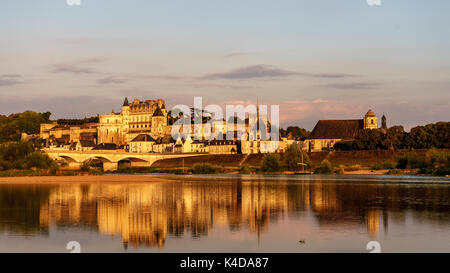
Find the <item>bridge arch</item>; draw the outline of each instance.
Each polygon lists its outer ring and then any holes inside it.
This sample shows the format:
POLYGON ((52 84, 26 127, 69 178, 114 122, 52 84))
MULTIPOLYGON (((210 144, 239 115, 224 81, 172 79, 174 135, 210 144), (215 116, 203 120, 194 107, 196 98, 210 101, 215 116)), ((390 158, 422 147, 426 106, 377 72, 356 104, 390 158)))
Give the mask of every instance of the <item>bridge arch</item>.
POLYGON ((124 157, 119 160, 118 161, 118 165, 134 167, 150 167, 151 164, 152 163, 147 160, 140 158, 132 156, 128 156, 124 157))
POLYGON ((96 155, 88 157, 82 162, 87 161, 99 160, 102 161, 104 163, 109 163, 114 162, 114 161, 106 157, 102 156, 94 156, 96 155))
POLYGON ((78 161, 74 158, 66 155, 61 155, 57 158, 56 159, 60 158, 64 160, 68 163, 70 164, 71 163, 76 163, 80 161, 78 161))
POLYGON ((149 162, 149 161, 144 159, 132 156, 126 156, 128 157, 124 157, 118 160, 119 161, 124 161, 139 162, 149 162))

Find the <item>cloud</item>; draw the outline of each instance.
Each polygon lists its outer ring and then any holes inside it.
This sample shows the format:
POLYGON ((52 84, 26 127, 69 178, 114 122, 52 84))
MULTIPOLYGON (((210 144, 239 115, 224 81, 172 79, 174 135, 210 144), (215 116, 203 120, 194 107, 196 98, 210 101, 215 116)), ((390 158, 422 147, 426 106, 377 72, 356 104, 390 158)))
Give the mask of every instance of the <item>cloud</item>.
POLYGON ((125 79, 117 78, 113 76, 111 76, 97 80, 97 83, 100 84, 121 84, 126 82, 126 80, 125 79))
POLYGON ((290 71, 276 68, 272 66, 266 65, 252 65, 254 66, 249 66, 222 73, 216 73, 208 74, 202 77, 204 79, 241 79, 262 78, 284 77, 299 74, 296 72, 290 71))
POLYGON ((97 63, 106 61, 108 59, 104 58, 93 57, 89 58, 88 58, 80 61, 80 63, 97 63))
POLYGON ((379 87, 381 85, 377 83, 367 82, 353 82, 351 83, 336 83, 324 85, 325 87, 337 89, 375 89, 379 87))
POLYGON ((21 84, 24 82, 20 80, 17 78, 21 78, 21 75, 17 74, 3 74, 5 75, 0 75, 0 87, 3 86, 11 86, 21 84))
POLYGON ((218 83, 214 82, 215 83, 207 82, 197 82, 199 83, 194 83, 190 85, 197 88, 214 88, 237 89, 245 89, 256 88, 255 86, 243 85, 226 84, 222 83, 218 83))
POLYGON ((67 64, 56 64, 52 66, 54 68, 52 72, 55 73, 65 73, 84 74, 91 74, 98 73, 89 68, 81 68, 73 65, 67 64))
MULTIPOLYGON (((275 68, 275 67, 267 65, 254 65, 232 70, 227 72, 217 73, 213 73, 205 75, 200 79, 239 79, 262 78, 271 78, 291 76, 300 76, 318 78, 338 79, 343 78, 350 78, 359 77, 359 75, 343 73, 314 73, 298 72, 275 68)), ((229 56, 234 56, 234 54, 230 54, 229 56)))
POLYGON ((308 75, 312 77, 319 78, 348 78, 359 77, 359 75, 350 74, 340 73, 319 73, 317 74, 306 74, 304 75, 308 75))
POLYGON ((144 79, 159 79, 176 80, 181 79, 184 77, 174 75, 170 75, 154 74, 128 74, 124 76, 129 78, 144 79))
POLYGON ((223 55, 223 58, 230 58, 243 56, 254 55, 258 53, 239 52, 234 52, 232 53, 231 53, 223 55))

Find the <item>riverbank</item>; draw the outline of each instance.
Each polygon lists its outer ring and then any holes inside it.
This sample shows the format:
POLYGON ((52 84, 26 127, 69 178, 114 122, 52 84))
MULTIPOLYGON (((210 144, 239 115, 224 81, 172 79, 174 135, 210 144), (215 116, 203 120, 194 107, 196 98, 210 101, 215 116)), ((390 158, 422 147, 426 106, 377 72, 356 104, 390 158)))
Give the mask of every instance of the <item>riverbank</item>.
POLYGON ((71 183, 155 183, 168 182, 172 180, 162 178, 161 176, 151 175, 112 175, 98 176, 84 175, 82 176, 45 176, 23 177, 0 177, 0 184, 48 184, 71 183))

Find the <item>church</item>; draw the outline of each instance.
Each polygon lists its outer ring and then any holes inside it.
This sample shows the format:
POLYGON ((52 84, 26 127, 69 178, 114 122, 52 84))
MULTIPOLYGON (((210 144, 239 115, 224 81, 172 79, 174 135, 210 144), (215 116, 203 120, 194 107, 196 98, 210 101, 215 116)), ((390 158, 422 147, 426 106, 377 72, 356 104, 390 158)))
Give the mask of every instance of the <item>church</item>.
MULTIPOLYGON (((350 140, 354 140, 357 136, 360 130, 367 129, 378 129, 378 119, 374 112, 370 109, 365 115, 363 119, 341 120, 319 120, 308 138, 303 143, 303 149, 309 152, 319 152, 325 150, 331 149, 337 142, 350 140)), ((382 119, 382 130, 387 130, 386 118, 383 114, 382 119)))

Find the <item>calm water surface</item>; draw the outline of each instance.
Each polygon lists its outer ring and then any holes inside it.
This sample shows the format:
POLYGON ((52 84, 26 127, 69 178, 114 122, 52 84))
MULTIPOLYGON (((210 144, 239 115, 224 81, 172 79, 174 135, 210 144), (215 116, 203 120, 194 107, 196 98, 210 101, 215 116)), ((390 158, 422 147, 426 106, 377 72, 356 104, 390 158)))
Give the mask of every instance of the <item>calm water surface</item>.
POLYGON ((83 178, 77 183, 45 184, 0 184, 0 252, 68 252, 65 245, 70 241, 80 241, 82 252, 294 252, 367 252, 366 245, 370 240, 379 241, 383 252, 450 252, 450 178, 401 177, 393 176, 219 176, 209 181, 207 176, 178 177, 173 182, 151 183, 133 183, 133 176, 127 176, 128 183, 83 183, 83 178))

